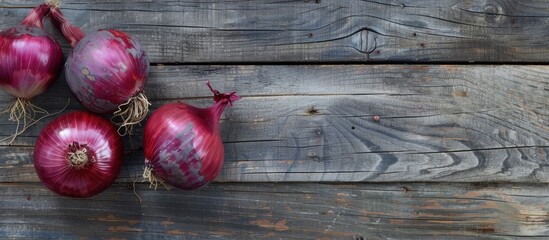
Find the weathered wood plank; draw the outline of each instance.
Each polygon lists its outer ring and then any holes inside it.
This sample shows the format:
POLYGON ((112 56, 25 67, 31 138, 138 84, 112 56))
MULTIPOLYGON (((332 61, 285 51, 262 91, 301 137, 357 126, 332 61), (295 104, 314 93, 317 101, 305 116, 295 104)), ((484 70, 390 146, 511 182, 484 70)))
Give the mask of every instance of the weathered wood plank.
MULTIPOLYGON (((88 32, 103 28, 117 28, 135 35, 145 47, 153 62, 161 63, 234 62, 329 62, 342 61, 473 62, 549 62, 549 30, 549 2, 536 0, 468 1, 446 0, 407 0, 375 1, 353 0, 323 1, 305 0, 281 1, 276 0, 260 1, 150 1, 64 0, 62 8, 68 18, 88 32)), ((28 11, 27 7, 43 2, 39 0, 7 0, 0 3, 0 26, 8 26, 17 23, 28 11)))
MULTIPOLYGON (((153 103, 153 109, 167 102, 182 99, 200 106, 207 106, 212 102, 209 90, 204 85, 209 78, 217 88, 228 91, 237 90, 244 98, 225 112, 221 128, 226 150, 226 164, 219 181, 263 182, 268 181, 371 181, 375 182, 412 181, 455 181, 459 182, 486 181, 549 182, 549 126, 549 66, 491 66, 447 65, 437 66, 415 65, 364 65, 278 66, 153 66, 146 92, 153 103)), ((34 173, 31 156, 35 139, 47 120, 30 129, 11 146, 0 146, 0 168, 9 169, 0 173, 0 182, 34 182, 38 180, 34 173)), ((141 143, 142 135, 140 127, 132 140, 126 139, 126 165, 118 181, 130 182, 142 172, 143 162, 141 143)), ((62 79, 46 94, 35 99, 39 105, 53 112, 59 110, 70 95, 62 79)), ((0 116, 0 136, 7 136, 15 126, 7 121, 7 116, 0 116)), ((0 103, 5 105, 9 99, 4 93, 0 99, 0 103)), ((78 104, 73 101, 70 108, 78 108, 78 104)))
POLYGON ((412 239, 513 239, 520 237, 549 237, 548 215, 549 205, 548 188, 544 185, 518 184, 363 184, 341 185, 319 184, 213 184, 201 190, 190 192, 180 191, 150 190, 145 184, 137 184, 136 189, 143 202, 139 203, 131 188, 123 185, 116 185, 91 199, 72 199, 58 196, 36 183, 0 184, 0 238, 26 238, 71 239, 78 238, 101 239, 172 239, 176 237, 188 239, 220 238, 231 239, 412 239))

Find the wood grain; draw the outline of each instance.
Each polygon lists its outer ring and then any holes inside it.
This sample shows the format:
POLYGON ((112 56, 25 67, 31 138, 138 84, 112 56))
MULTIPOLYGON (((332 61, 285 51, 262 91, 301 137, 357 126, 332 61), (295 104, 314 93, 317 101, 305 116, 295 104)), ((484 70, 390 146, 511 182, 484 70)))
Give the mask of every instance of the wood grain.
MULTIPOLYGON (((130 138, 125 138, 125 163, 117 182, 103 193, 88 199, 72 199, 56 195, 39 183, 32 162, 33 145, 40 131, 54 117, 48 117, 29 129, 10 146, 0 140, 0 239, 428 239, 549 239, 549 189, 549 66, 543 64, 549 63, 549 2, 536 0, 440 0, 388 0, 303 0, 141 1, 63 0, 62 10, 71 21, 88 33, 97 29, 116 28, 134 35, 144 46, 153 64, 146 90, 155 110, 164 103, 179 100, 205 107, 213 102, 205 83, 207 79, 222 91, 237 91, 243 98, 224 113, 221 125, 226 160, 222 174, 213 184, 197 191, 153 190, 138 177, 143 170, 142 127, 130 138), (315 65, 271 65, 289 63, 315 65), (356 65, 319 65, 340 63, 356 65)), ((34 103, 52 112, 81 110, 62 77, 47 93, 34 99, 34 103)), ((6 0, 0 2, 0 27, 12 26, 21 21, 30 9, 43 0, 6 0)), ((12 134, 16 126, 5 114, 0 116, 0 139, 12 134)), ((47 23, 45 29, 61 42, 66 57, 72 51, 66 41, 47 23)), ((0 91, 0 108, 5 108, 12 98, 0 91)))
MULTIPOLYGON (((218 181, 227 182, 335 181, 393 182, 400 181, 467 182, 488 181, 549 182, 548 156, 549 148, 549 67, 536 65, 479 65, 333 65, 305 66, 298 65, 229 66, 153 66, 146 90, 154 109, 167 102, 178 100, 205 107, 212 103, 211 94, 205 85, 205 80, 210 79, 215 87, 223 91, 236 91, 244 98, 225 111, 220 131, 225 143, 226 164, 218 181)), ((0 182, 37 182, 31 157, 34 140, 48 119, 29 130, 15 142, 15 146, 0 146, 0 168, 9 169, 0 174, 0 182)), ((141 173, 143 166, 141 143, 143 128, 139 128, 135 136, 126 140, 126 164, 118 181, 131 182, 141 173)), ((48 93, 36 99, 37 104, 53 112, 62 108, 70 95, 62 78, 48 93)), ((9 135, 15 127, 5 116, 0 116, 0 137, 9 135)), ((10 97, 1 94, 0 103, 7 104, 10 97)), ((72 101, 70 110, 79 108, 78 103, 72 101)))
POLYGON ((143 238, 166 239, 180 238, 189 239, 219 238, 228 239, 448 239, 515 239, 519 237, 530 237, 545 238, 549 237, 548 217, 549 195, 546 185, 518 184, 329 184, 214 184, 198 191, 188 192, 177 190, 150 190, 147 185, 137 184, 136 189, 143 202, 139 203, 130 186, 118 184, 91 199, 72 199, 58 196, 37 183, 0 184, 0 238, 25 238, 72 239, 77 238, 100 239, 139 239, 143 238))
MULTIPOLYGON (((347 62, 351 61, 398 62, 549 62, 549 30, 549 2, 534 0, 471 1, 443 0, 402 0, 380 1, 358 0, 300 0, 280 1, 276 0, 254 1, 239 0, 235 1, 153 1, 63 0, 62 9, 69 19, 88 33, 98 29, 113 28, 125 31, 137 37, 155 63, 267 62, 347 62)), ((30 7, 43 2, 39 0, 6 0, 0 4, 0 26, 9 26, 18 23, 26 14, 30 7)), ((68 44, 64 41, 65 53, 69 52, 68 44)))

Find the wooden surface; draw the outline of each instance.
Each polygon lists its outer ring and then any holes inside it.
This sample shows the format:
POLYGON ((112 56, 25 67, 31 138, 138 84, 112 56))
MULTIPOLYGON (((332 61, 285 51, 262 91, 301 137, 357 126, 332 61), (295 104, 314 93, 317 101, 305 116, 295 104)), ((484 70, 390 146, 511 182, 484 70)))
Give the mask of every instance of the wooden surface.
MULTIPOLYGON (((213 66, 200 66, 156 66, 152 68, 147 93, 155 109, 165 103, 180 99, 204 107, 212 103, 211 94, 204 82, 208 79, 218 88, 238 92, 243 98, 225 112, 221 128, 226 150, 226 164, 219 181, 246 182, 317 181, 373 181, 377 182, 398 181, 455 181, 459 182, 486 181, 549 182, 549 172, 545 165, 549 160, 549 100, 549 66, 525 66, 393 65, 371 65, 213 66), (374 120, 375 115, 379 116, 379 121, 374 120)), ((0 157, 11 160, 0 165, 14 170, 0 176, 1 181, 28 182, 38 180, 32 164, 32 145, 47 119, 16 140, 17 149, 0 151, 0 157)), ((144 158, 141 150, 142 128, 136 135, 126 141, 127 161, 120 180, 131 181, 142 172, 144 158)), ((42 108, 58 110, 70 97, 65 81, 61 80, 51 90, 36 101, 42 108)), ((2 116, 4 124, 0 137, 7 137, 16 126, 2 116)), ((80 105, 73 99, 68 112, 80 105)), ((11 99, 3 94, 6 104, 11 99)))
MULTIPOLYGON (((376 1, 354 0, 294 0, 286 1, 272 0, 250 1, 117 1, 95 0, 63 0, 62 9, 69 19, 86 32, 104 28, 116 28, 137 36, 154 63, 262 62, 346 62, 350 61, 447 62, 546 62, 549 52, 546 46, 549 39, 548 23, 549 11, 549 2, 537 0, 477 0, 422 0, 376 1)), ((35 0, 6 0, 1 2, 0 17, 0 26, 17 24, 28 11, 28 7, 40 2, 35 0)))
MULTIPOLYGON (((58 196, 43 187, 36 176, 32 159, 33 145, 40 131, 52 118, 47 118, 29 129, 11 145, 0 143, 0 238, 71 239, 355 239, 504 239, 549 237, 548 203, 549 187, 549 1, 438 1, 430 0, 408 1, 311 0, 291 1, 73 1, 63 1, 62 12, 86 33, 101 28, 114 28, 129 32, 141 42, 153 61, 146 89, 153 110, 168 102, 180 100, 204 107, 212 103, 211 94, 205 85, 207 79, 221 91, 237 91, 243 98, 224 112, 221 128, 226 160, 221 176, 212 184, 198 191, 152 190, 138 178, 143 170, 142 127, 131 138, 125 137, 125 164, 117 182, 105 192, 89 199, 72 199, 58 196)), ((82 108, 70 93, 64 78, 60 78, 47 93, 32 101, 51 112, 60 111, 70 101, 64 113, 82 108)), ((42 2, 33 0, 0 0, 0 26, 11 26, 22 20, 31 7, 42 2)), ((16 126, 5 115, 0 115, 0 138, 10 135, 16 126)), ((67 42, 47 24, 46 28, 62 43, 66 56, 70 51, 67 42)), ((0 91, 0 107, 7 106, 12 98, 0 91)))
POLYGON ((220 238, 243 239, 479 239, 513 239, 519 236, 543 239, 549 237, 548 215, 549 201, 545 185, 517 184, 513 185, 501 184, 302 184, 298 183, 288 184, 241 184, 237 183, 213 184, 204 189, 183 194, 179 191, 149 191, 146 186, 138 185, 137 190, 143 202, 139 203, 129 186, 116 184, 103 193, 87 200, 60 198, 37 183, 0 184, 0 189, 5 195, 0 201, 0 234, 5 237, 75 239, 82 236, 92 239, 165 239, 181 238, 188 239, 220 238))

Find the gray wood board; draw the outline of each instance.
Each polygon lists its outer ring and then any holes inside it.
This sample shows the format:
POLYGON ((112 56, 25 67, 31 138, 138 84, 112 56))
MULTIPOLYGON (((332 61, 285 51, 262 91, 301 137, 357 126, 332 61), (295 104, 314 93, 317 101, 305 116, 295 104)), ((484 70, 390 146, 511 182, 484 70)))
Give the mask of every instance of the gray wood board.
POLYGON ((518 184, 351 184, 276 184, 254 183, 243 184, 233 183, 210 185, 198 191, 188 192, 180 190, 150 190, 146 184, 136 184, 136 191, 142 200, 140 204, 130 186, 117 184, 97 196, 87 199, 72 199, 56 195, 37 183, 17 183, 13 184, 0 184, 0 238, 95 239, 172 239, 177 237, 187 239, 221 238, 226 239, 434 239, 513 239, 519 237, 549 237, 548 216, 549 206, 548 189, 546 185, 518 184))
MULTIPOLYGON (((201 107, 209 106, 213 101, 205 82, 209 78, 215 87, 223 91, 237 91, 243 98, 225 111, 221 125, 221 132, 225 145, 225 165, 218 182, 343 181, 390 182, 399 181, 467 182, 484 181, 549 182, 548 162, 549 158, 549 66, 527 65, 478 66, 460 65, 330 65, 308 66, 293 65, 233 66, 204 66, 153 66, 146 90, 154 109, 167 102, 182 100, 201 107)), ((32 127, 11 146, 0 145, 0 182, 38 182, 32 163, 32 146, 41 129, 51 118, 32 127)), ((142 131, 141 126, 131 139, 125 138, 126 152, 125 165, 118 181, 132 182, 143 170, 142 131)), ((60 79, 51 90, 34 100, 38 105, 53 112, 60 110, 71 96, 64 79, 60 79)), ((16 127, 3 114, 0 118, 0 136, 8 136, 16 127)), ((4 107, 10 100, 9 95, 1 94, 0 103, 4 107)), ((81 108, 73 98, 68 111, 81 108)))
MULTIPOLYGON (((332 0, 258 1, 150 1, 64 0, 61 9, 72 22, 88 33, 98 29, 117 28, 133 35, 142 43, 154 63, 268 62, 333 62, 364 61, 449 62, 548 62, 549 58, 549 2, 533 0, 475 1, 441 0, 396 1, 332 0)), ((38 0, 7 0, 0 4, 0 26, 14 25, 23 19, 30 7, 43 2, 38 0)), ((65 53, 71 51, 65 41, 65 53)))

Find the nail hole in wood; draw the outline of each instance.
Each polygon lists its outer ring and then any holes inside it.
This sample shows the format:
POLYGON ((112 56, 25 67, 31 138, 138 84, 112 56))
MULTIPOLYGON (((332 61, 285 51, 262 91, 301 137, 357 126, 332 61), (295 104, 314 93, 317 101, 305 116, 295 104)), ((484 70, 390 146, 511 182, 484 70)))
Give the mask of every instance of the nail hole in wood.
POLYGON ((315 152, 312 152, 308 153, 309 160, 310 158, 312 161, 319 162, 321 161, 319 157, 317 156, 315 152))
POLYGON ((310 106, 312 107, 308 108, 307 112, 312 115, 317 114, 319 112, 318 109, 315 108, 315 106, 310 106))
POLYGON ((313 132, 315 132, 315 135, 320 136, 322 135, 322 130, 321 129, 317 129, 313 132))

